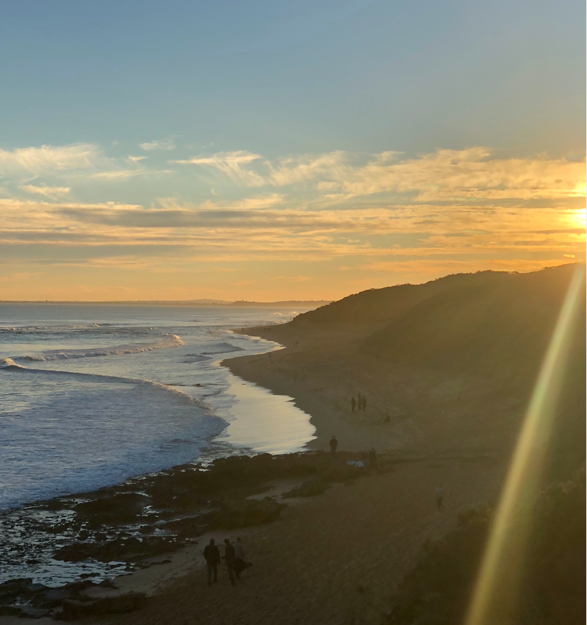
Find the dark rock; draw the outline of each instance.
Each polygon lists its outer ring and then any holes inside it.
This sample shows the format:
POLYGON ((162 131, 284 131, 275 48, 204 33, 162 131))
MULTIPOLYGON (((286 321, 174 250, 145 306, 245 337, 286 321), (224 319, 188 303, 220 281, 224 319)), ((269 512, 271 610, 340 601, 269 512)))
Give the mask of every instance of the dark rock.
POLYGON ((24 618, 37 619, 45 617, 50 616, 51 612, 47 609, 40 608, 36 608, 29 606, 20 606, 20 612, 19 617, 24 618))
POLYGON ((98 519, 102 519, 106 518, 111 522, 121 522, 134 519, 148 502, 148 498, 137 493, 120 493, 77 504, 74 509, 82 516, 91 517, 93 524, 98 519))
POLYGON ((86 589, 96 585, 92 581, 88 580, 83 580, 85 581, 73 582, 65 585, 61 588, 69 591, 72 593, 80 593, 86 589))
POLYGON ((143 593, 134 593, 134 592, 112 597, 108 597, 93 599, 89 601, 67 600, 63 602, 63 608, 62 612, 59 616, 59 620, 74 620, 95 615, 110 614, 118 614, 129 613, 142 607, 146 601, 146 595, 143 593))
POLYGON ((71 588, 63 587, 60 588, 47 588, 42 592, 36 594, 31 600, 31 605, 36 608, 49 609, 57 607, 61 605, 63 600, 71 598, 73 596, 79 594, 71 588))
POLYGON ((228 529, 252 525, 256 525, 273 521, 277 519, 285 505, 278 503, 269 497, 262 500, 239 500, 225 501, 220 511, 216 514, 212 524, 213 527, 228 529))
POLYGON ((16 606, 6 605, 0 605, 0 616, 20 616, 21 612, 21 608, 16 606))
POLYGON ((324 493, 331 485, 321 480, 310 480, 308 481, 304 481, 300 487, 290 490, 282 495, 283 498, 306 497, 319 495, 324 493))
POLYGON ((10 580, 0 585, 0 604, 7 605, 28 601, 37 593, 44 591, 47 587, 41 584, 35 584, 31 578, 18 578, 20 579, 10 580))
POLYGON ((142 541, 135 537, 119 538, 98 544, 78 543, 64 546, 56 551, 54 555, 54 559, 71 562, 79 562, 91 558, 104 562, 136 560, 175 550, 185 545, 172 538, 158 537, 145 537, 142 541))
POLYGON ((97 585, 101 587, 116 589, 117 587, 111 579, 105 579, 97 585))
POLYGON ((215 517, 217 513, 215 512, 211 515, 203 515, 174 520, 167 523, 163 526, 165 530, 171 531, 177 534, 182 539, 190 537, 198 536, 206 532, 209 521, 215 517))

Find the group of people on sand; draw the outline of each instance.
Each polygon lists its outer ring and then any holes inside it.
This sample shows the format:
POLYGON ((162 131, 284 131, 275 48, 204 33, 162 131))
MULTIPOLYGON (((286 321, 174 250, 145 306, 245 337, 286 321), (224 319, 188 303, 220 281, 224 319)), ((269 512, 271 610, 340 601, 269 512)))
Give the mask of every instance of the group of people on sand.
POLYGON ((367 406, 367 400, 365 395, 358 391, 356 400, 354 394, 351 399, 351 407, 353 414, 355 411, 355 409, 365 411, 367 406))
MULTIPOLYGON (((224 538, 224 558, 230 583, 234 586, 242 573, 247 568, 252 565, 244 562, 245 552, 240 538, 238 538, 234 544, 231 544, 230 539, 224 538)), ((205 548, 203 554, 207 564, 207 580, 209 586, 217 582, 218 566, 221 562, 221 559, 219 547, 215 544, 215 539, 211 538, 209 543, 205 548)))

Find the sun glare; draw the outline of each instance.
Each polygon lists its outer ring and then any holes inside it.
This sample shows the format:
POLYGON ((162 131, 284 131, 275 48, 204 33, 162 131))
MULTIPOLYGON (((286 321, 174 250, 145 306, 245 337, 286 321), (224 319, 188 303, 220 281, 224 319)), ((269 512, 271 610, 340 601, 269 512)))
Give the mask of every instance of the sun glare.
POLYGON ((579 209, 572 212, 571 221, 578 226, 585 228, 586 224, 586 209, 579 209))
POLYGON ((533 500, 541 487, 541 477, 548 451, 548 440, 556 413, 556 403, 560 392, 569 347, 573 338, 572 333, 573 320, 578 312, 585 273, 585 266, 578 266, 571 282, 534 389, 503 491, 479 573, 465 625, 512 625, 516 622, 515 615, 516 604, 520 599, 520 584, 526 555, 527 539, 532 523, 533 500))

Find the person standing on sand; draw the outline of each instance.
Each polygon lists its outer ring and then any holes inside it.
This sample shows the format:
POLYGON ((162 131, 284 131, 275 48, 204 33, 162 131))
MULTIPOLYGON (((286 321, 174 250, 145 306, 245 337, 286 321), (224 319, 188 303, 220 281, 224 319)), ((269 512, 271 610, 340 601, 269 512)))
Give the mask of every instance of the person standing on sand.
POLYGON ((362 408, 362 400, 363 400, 362 396, 360 392, 358 392, 357 397, 357 404, 358 410, 361 410, 362 408))
POLYGON ((219 550, 215 544, 215 540, 212 538, 204 550, 204 557, 207 563, 207 573, 208 585, 211 586, 212 582, 217 583, 217 567, 221 560, 219 550))
POLYGON ((338 442, 334 435, 333 435, 330 441, 330 446, 331 454, 334 455, 335 455, 337 448, 338 442))
POLYGON ((443 509, 443 505, 444 491, 442 485, 440 485, 436 490, 436 497, 437 507, 439 511, 443 509))
POLYGON ((355 411, 356 403, 355 397, 353 396, 352 396, 351 403, 352 413, 356 412, 355 411))
POLYGON ((239 537, 234 545, 235 557, 235 565, 234 567, 236 579, 240 579, 240 574, 245 570, 245 566, 244 559, 245 555, 244 550, 240 537, 239 537))
POLYGON ((362 397, 362 410, 364 411, 366 410, 367 402, 366 397, 364 394, 362 397))
POLYGON ((230 540, 228 538, 224 539, 225 547, 225 553, 224 558, 227 568, 229 579, 233 586, 236 584, 234 575, 235 561, 235 550, 234 546, 230 544, 230 540))

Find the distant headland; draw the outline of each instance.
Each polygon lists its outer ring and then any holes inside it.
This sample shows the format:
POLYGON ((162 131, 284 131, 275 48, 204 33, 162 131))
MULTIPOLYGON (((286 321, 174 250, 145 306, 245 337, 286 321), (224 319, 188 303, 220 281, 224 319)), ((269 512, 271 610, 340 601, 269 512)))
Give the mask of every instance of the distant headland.
POLYGON ((200 299, 196 300, 144 300, 136 301, 132 300, 126 301, 62 301, 40 300, 35 301, 23 300, 0 300, 0 304, 47 304, 66 305, 70 304, 81 305, 135 305, 168 306, 184 306, 235 307, 266 307, 277 308, 290 307, 294 306, 308 308, 317 308, 331 303, 331 300, 293 300, 269 302, 262 302, 239 300, 241 301, 231 301, 208 299, 200 299))

